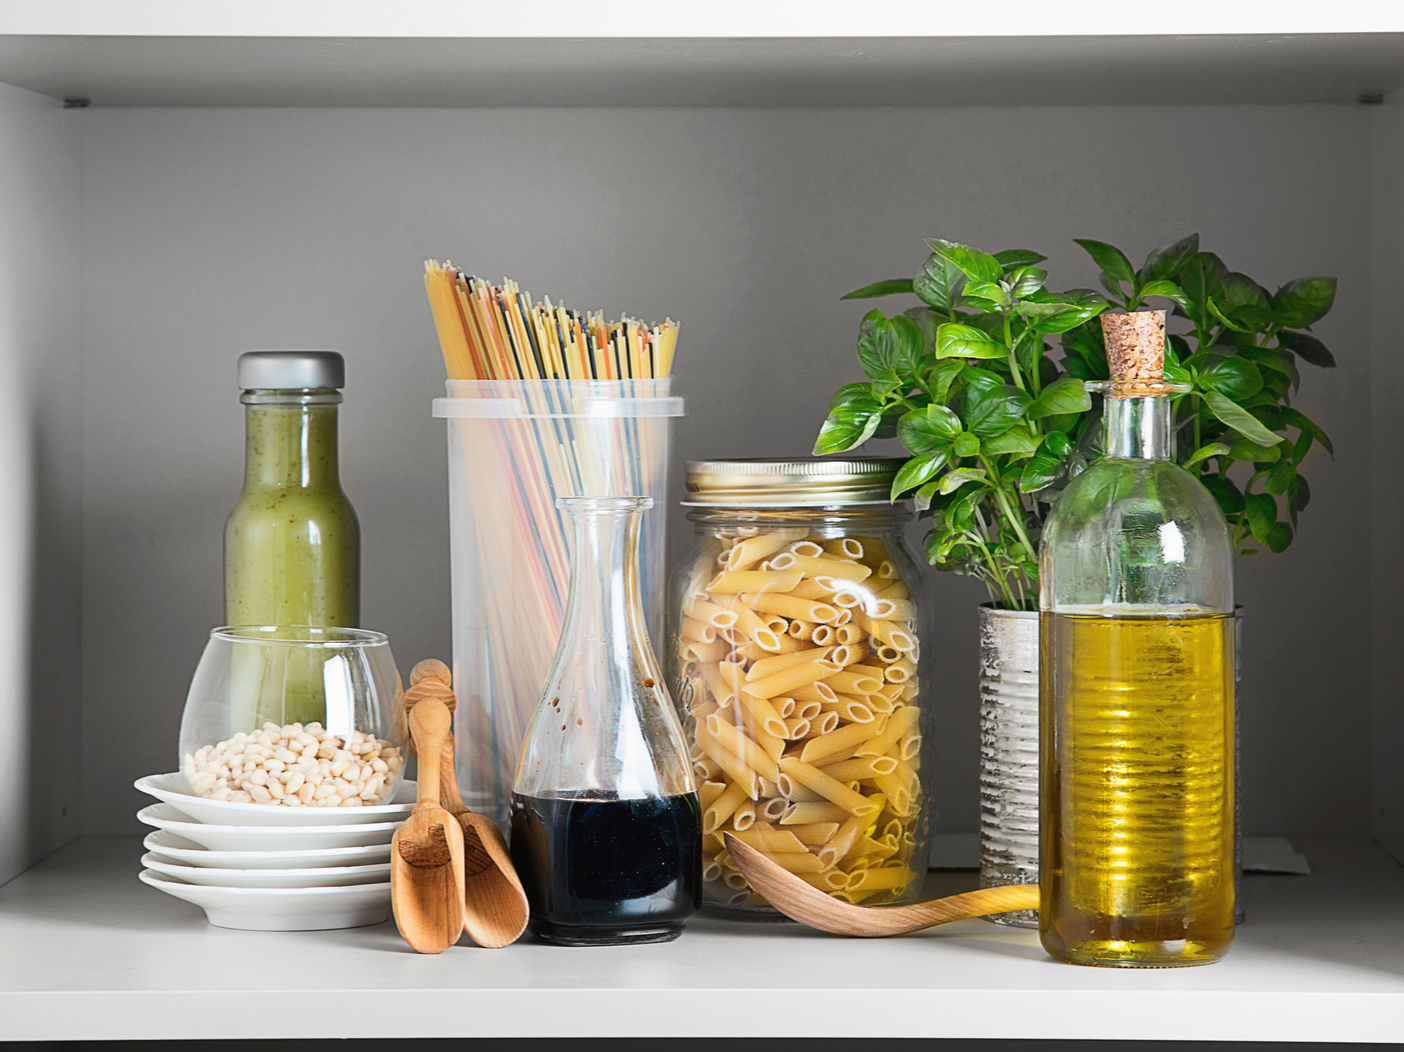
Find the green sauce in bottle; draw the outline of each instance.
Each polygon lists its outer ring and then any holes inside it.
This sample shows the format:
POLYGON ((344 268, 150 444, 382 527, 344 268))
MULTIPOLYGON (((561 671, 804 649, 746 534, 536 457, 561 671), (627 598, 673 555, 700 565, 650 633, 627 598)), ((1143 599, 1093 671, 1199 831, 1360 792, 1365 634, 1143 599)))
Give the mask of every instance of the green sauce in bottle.
MULTIPOLYGON (((246 457, 244 485, 227 519, 224 536, 224 623, 233 626, 315 626, 357 628, 360 620, 360 545, 358 517, 340 485, 338 455, 338 407, 345 375, 342 356, 332 351, 260 351, 241 355, 238 378, 246 411, 246 457)), ((284 698, 278 712, 260 712, 260 716, 286 723, 322 719, 322 702, 300 705, 293 696, 284 698)))

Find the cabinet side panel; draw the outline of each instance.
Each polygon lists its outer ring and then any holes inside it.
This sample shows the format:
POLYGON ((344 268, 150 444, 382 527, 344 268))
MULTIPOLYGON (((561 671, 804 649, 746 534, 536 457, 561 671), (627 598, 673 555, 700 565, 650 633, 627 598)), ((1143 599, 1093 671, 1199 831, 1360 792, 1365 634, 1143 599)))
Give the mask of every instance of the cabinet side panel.
POLYGON ((1372 721, 1373 834, 1399 860, 1404 861, 1404 768, 1399 755, 1404 746, 1404 667, 1397 658, 1399 645, 1404 636, 1404 605, 1399 602, 1404 575, 1399 556, 1404 519, 1404 467, 1399 459, 1401 402, 1404 398, 1404 359, 1400 353, 1400 261, 1404 256, 1404 92, 1395 92, 1373 114, 1371 416, 1371 520, 1373 572, 1371 577, 1372 721))
POLYGON ((0 882, 7 879, 72 838, 77 827, 79 688, 79 469, 81 448, 80 334, 78 308, 79 163, 77 117, 53 99, 0 84, 0 758, 0 882))

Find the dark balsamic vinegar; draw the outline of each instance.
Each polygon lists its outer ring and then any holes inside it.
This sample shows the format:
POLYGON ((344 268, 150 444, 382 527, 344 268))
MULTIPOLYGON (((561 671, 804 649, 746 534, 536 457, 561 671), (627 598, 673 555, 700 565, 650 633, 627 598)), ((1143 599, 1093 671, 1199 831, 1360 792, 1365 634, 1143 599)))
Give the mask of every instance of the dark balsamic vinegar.
POLYGON ((544 797, 512 795, 511 856, 531 904, 530 930, 543 940, 564 945, 600 945, 670 941, 678 937, 701 903, 700 807, 695 794, 643 799, 619 799, 611 793, 597 792, 544 797))

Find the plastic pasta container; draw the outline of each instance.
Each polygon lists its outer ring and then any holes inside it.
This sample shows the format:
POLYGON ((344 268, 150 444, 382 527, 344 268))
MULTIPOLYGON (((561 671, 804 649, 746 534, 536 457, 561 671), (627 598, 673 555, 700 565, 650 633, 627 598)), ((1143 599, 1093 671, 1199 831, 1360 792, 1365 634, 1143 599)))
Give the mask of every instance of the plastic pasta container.
POLYGON ((681 708, 703 814, 704 907, 765 920, 781 916, 749 886, 727 853, 723 835, 730 833, 815 886, 845 901, 873 905, 914 901, 920 893, 928 851, 931 791, 930 706, 921 652, 926 631, 920 566, 902 536, 912 512, 887 498, 901 458, 838 460, 738 460, 689 462, 686 505, 695 536, 670 584, 667 651, 670 686, 681 708))

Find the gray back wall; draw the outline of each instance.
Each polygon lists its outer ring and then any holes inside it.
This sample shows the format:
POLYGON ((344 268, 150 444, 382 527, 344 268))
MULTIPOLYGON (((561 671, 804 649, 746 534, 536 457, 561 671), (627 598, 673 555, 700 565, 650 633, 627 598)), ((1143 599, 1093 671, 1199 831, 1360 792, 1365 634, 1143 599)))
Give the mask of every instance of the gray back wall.
MULTIPOLYGON (((1194 230, 1231 265, 1272 286, 1310 272, 1340 276, 1338 308, 1317 331, 1342 361, 1332 374, 1308 368, 1299 405, 1332 432, 1338 459, 1314 453, 1309 473, 1315 497, 1295 546, 1240 567, 1240 597, 1246 605, 1245 814, 1249 832, 1364 835, 1369 827, 1367 640, 1348 616, 1367 589, 1367 292, 1370 140, 1367 114, 1355 107, 1269 107, 632 110, 95 109, 83 112, 84 410, 84 832, 134 831, 134 776, 171 769, 187 680, 221 608, 220 527, 240 485, 242 418, 233 377, 236 353, 252 347, 325 346, 347 353, 349 380, 342 416, 344 482, 363 519, 365 624, 388 632, 404 669, 423 656, 450 656, 444 425, 428 415, 444 377, 420 276, 428 255, 584 308, 682 320, 675 389, 689 400, 677 433, 678 472, 686 458, 807 454, 833 388, 858 376, 852 343, 865 305, 838 301, 849 288, 914 271, 928 236, 1047 252, 1055 288, 1095 284, 1095 273, 1071 238, 1110 239, 1134 256, 1194 230)), ((943 575, 937 582, 942 830, 976 828, 975 584, 943 575)), ((674 551, 685 523, 673 509, 674 551)))

